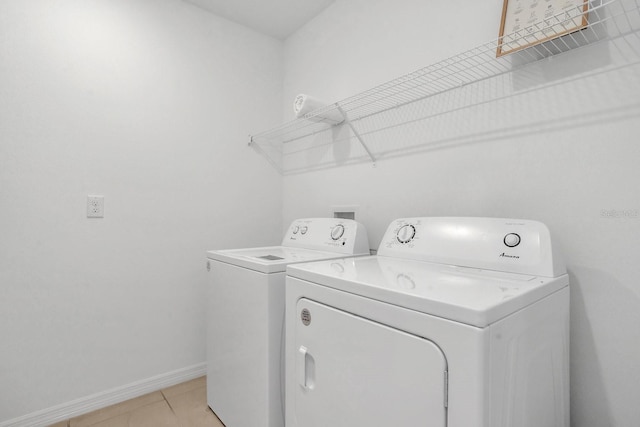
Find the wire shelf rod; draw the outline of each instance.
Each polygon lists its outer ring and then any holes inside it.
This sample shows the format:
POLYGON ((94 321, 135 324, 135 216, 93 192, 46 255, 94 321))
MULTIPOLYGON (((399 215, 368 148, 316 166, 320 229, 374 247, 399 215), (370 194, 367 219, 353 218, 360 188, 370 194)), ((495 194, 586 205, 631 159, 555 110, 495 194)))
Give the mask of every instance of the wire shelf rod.
MULTIPOLYGON (((360 121, 437 95, 444 94, 465 85, 476 83, 492 78, 498 78, 542 59, 552 57, 570 50, 603 41, 621 38, 624 46, 615 46, 621 54, 631 54, 636 58, 640 58, 638 45, 640 21, 640 0, 592 0, 586 13, 581 5, 568 13, 563 12, 545 19, 532 25, 455 55, 310 113, 301 118, 253 135, 251 139, 251 144, 262 144, 277 151, 277 145, 289 143, 325 132, 333 127, 329 124, 317 122, 324 114, 339 111, 343 116, 348 117, 350 126, 360 121), (576 19, 580 19, 587 13, 588 25, 580 30, 575 30, 576 19), (509 46, 509 54, 495 58, 497 48, 509 46)), ((370 132, 360 132, 360 136, 366 136, 370 132)))

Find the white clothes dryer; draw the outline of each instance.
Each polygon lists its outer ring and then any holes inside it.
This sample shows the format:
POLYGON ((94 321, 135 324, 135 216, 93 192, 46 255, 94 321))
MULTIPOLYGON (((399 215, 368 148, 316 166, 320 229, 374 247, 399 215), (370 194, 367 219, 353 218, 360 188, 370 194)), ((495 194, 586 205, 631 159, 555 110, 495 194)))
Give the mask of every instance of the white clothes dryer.
POLYGON ((207 400, 210 407, 227 427, 284 427, 283 399, 284 389, 281 372, 284 325, 285 269, 288 264, 370 254, 366 229, 359 223, 349 219, 312 218, 295 220, 288 229, 280 246, 214 251, 207 252, 207 264, 210 274, 207 308, 207 400))
POLYGON ((405 427, 569 427, 569 297, 568 276, 552 245, 548 228, 537 221, 484 218, 411 218, 395 220, 387 229, 376 256, 290 265, 286 270, 286 427, 392 426, 405 427))

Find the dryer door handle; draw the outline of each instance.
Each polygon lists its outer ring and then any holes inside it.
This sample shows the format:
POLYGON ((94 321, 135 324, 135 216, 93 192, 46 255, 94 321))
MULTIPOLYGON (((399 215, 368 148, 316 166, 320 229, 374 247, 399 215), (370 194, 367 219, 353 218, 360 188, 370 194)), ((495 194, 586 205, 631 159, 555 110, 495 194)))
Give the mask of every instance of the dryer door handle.
POLYGON ((315 360, 309 353, 307 348, 301 345, 298 350, 296 367, 297 369, 297 375, 298 381, 301 387, 307 390, 313 390, 315 386, 315 360))

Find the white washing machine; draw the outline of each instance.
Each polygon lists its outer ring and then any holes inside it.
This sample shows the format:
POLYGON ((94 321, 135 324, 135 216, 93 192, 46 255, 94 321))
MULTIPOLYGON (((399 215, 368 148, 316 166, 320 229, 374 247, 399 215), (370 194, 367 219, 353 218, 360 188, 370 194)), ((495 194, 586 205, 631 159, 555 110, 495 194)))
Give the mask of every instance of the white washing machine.
POLYGON ((369 255, 369 245, 366 231, 360 223, 347 219, 314 218, 295 220, 288 229, 280 246, 216 251, 207 252, 210 281, 207 311, 207 400, 210 407, 227 427, 282 427, 284 423, 283 395, 284 391, 281 370, 284 326, 285 270, 288 264, 358 255, 369 255))
POLYGON ((553 249, 548 229, 537 221, 482 218, 411 218, 394 221, 386 231, 376 256, 289 265, 286 282, 286 427, 392 426, 405 427, 569 427, 569 292, 567 271, 553 249))

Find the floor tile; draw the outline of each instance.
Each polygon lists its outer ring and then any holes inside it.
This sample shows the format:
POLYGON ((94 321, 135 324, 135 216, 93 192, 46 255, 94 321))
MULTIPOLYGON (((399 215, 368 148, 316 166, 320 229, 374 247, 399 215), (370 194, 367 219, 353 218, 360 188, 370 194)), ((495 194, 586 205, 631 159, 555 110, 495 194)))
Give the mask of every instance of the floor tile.
POLYGON ((173 396, 185 393, 192 390, 197 388, 206 387, 206 378, 207 377, 203 376, 198 378, 166 388, 161 390, 165 397, 169 396, 173 396))
POLYGON ((69 426, 72 427, 84 427, 93 425, 133 411, 139 408, 158 402, 164 402, 164 398, 161 392, 156 392, 145 395, 117 404, 71 419, 69 426))
POLYGON ((91 425, 91 427, 182 427, 179 423, 177 418, 165 400, 137 408, 132 411, 117 416, 91 425))
POLYGON ((209 408, 206 399, 206 387, 199 387, 181 394, 169 396, 165 396, 169 404, 183 427, 225 427, 209 408))
POLYGON ((70 420, 65 420, 67 421, 62 421, 51 425, 48 427, 68 427, 69 421, 70 420))

